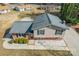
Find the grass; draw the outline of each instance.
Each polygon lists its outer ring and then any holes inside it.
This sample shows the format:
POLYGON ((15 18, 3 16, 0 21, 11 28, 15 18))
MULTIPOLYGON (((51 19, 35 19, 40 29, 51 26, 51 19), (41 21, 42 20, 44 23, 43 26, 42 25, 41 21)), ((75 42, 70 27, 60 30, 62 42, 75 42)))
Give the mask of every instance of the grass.
POLYGON ((50 50, 8 50, 6 49, 3 51, 0 50, 0 55, 2 55, 5 56, 3 55, 8 56, 72 56, 72 54, 68 51, 62 51, 50 50))
POLYGON ((51 50, 49 51, 52 55, 56 56, 60 55, 58 56, 72 56, 71 52, 70 51, 62 50, 52 50, 54 51, 51 50))

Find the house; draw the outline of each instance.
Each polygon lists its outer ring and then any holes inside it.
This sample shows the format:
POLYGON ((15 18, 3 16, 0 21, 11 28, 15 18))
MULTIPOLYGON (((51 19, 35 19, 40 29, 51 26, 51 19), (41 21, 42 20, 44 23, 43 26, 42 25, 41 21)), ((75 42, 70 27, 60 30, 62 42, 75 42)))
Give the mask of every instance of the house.
POLYGON ((8 5, 0 5, 0 14, 3 14, 8 13, 12 10, 10 10, 10 6, 8 5))
POLYGON ((65 32, 65 30, 69 29, 68 28, 65 24, 65 23, 60 20, 59 17, 58 17, 54 15, 52 15, 48 13, 43 13, 45 14, 42 14, 38 16, 33 20, 35 21, 17 21, 13 23, 15 24, 13 24, 9 33, 13 39, 23 37, 27 38, 26 37, 30 40, 32 39, 35 40, 49 40, 58 39, 62 39, 65 32))
POLYGON ((40 10, 36 8, 40 6, 33 4, 22 4, 20 5, 15 6, 14 10, 16 10, 21 12, 32 13, 36 13, 34 14, 39 13, 44 13, 46 11, 44 10, 40 10))
POLYGON ((33 21, 34 20, 28 17, 26 18, 24 18, 20 21, 15 21, 13 24, 9 33, 9 36, 13 38, 14 39, 21 37, 28 37, 26 36, 30 34, 30 36, 33 32, 31 29, 33 21), (28 22, 27 20, 28 18, 28 22))
POLYGON ((14 39, 21 37, 27 37, 27 34, 29 37, 29 34, 33 33, 31 29, 32 23, 32 21, 18 21, 14 22, 14 23, 9 33, 12 37, 14 39))
POLYGON ((34 38, 40 38, 51 39, 55 38, 60 37, 62 38, 66 29, 68 29, 68 27, 64 24, 66 23, 64 23, 56 16, 46 13, 41 15, 36 17, 34 23, 33 21, 32 29, 34 33, 34 38))
POLYGON ((41 4, 39 8, 38 6, 38 9, 45 10, 51 12, 60 12, 61 9, 61 5, 53 4, 49 4, 45 5, 41 4))
POLYGON ((42 3, 40 4, 36 4, 37 7, 35 7, 39 10, 47 11, 51 13, 51 12, 55 13, 53 12, 60 12, 61 8, 61 5, 59 4, 52 4, 54 3, 46 4, 42 3))
POLYGON ((32 7, 32 6, 28 4, 27 5, 21 4, 23 5, 18 5, 15 7, 17 11, 31 11, 32 7))

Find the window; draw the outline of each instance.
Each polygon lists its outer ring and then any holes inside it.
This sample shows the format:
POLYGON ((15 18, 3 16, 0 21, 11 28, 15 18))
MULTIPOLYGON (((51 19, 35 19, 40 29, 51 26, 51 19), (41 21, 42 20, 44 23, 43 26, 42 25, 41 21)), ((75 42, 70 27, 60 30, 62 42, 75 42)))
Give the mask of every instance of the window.
POLYGON ((44 35, 45 31, 46 30, 37 30, 37 35, 44 35))
POLYGON ((36 8, 39 10, 41 10, 41 8, 36 8))
POLYGON ((54 8, 57 10, 59 10, 59 8, 54 8))
POLYGON ((27 8, 26 11, 32 11, 32 9, 31 8, 27 8))
POLYGON ((63 31, 64 30, 56 30, 55 35, 62 35, 63 31))

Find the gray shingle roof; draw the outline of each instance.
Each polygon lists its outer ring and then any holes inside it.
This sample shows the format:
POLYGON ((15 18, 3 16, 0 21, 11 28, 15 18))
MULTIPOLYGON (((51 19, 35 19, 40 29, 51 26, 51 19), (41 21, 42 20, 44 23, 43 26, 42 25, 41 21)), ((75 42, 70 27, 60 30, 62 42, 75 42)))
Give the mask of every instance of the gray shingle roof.
POLYGON ((24 33, 28 30, 32 23, 32 21, 15 21, 17 22, 13 22, 15 23, 13 24, 11 29, 9 33, 11 34, 12 33, 24 33))
POLYGON ((67 29, 68 27, 64 24, 60 23, 62 22, 59 18, 59 17, 46 13, 43 14, 36 17, 34 22, 33 23, 32 28, 33 30, 42 28, 46 26, 51 26, 49 25, 54 26, 55 26, 62 29, 67 29))
POLYGON ((32 27, 31 30, 33 30, 43 28, 47 26, 51 26, 56 27, 62 29, 68 29, 68 27, 64 24, 60 23, 63 22, 56 16, 46 13, 41 15, 40 15, 36 17, 34 21, 17 21, 13 23, 15 24, 13 24, 11 29, 9 33, 11 34, 14 33, 25 33, 30 29, 28 28, 32 27), (32 25, 32 26, 31 27, 31 25, 32 25))
POLYGON ((49 14, 47 14, 49 18, 52 25, 63 29, 68 29, 68 28, 64 22, 62 25, 62 22, 59 17, 49 14))

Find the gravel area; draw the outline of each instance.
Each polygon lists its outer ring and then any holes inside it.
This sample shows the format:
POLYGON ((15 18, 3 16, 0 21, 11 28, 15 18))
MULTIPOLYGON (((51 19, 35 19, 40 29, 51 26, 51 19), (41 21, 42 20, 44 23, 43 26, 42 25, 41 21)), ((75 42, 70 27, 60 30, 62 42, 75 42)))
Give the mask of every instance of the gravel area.
POLYGON ((0 56, 71 56, 73 55, 69 52, 71 51, 61 50, 32 50, 28 49, 30 50, 26 49, 4 49, 2 43, 3 45, 3 41, 4 40, 0 39, 0 56))

